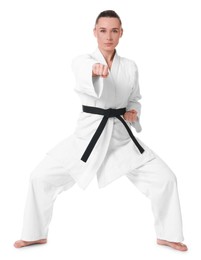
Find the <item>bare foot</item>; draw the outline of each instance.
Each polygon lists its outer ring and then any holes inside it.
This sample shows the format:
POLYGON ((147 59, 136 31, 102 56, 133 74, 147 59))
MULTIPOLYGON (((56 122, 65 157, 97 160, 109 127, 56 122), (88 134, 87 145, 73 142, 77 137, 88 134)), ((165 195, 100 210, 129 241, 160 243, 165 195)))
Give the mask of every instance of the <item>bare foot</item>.
POLYGON ((157 239, 157 244, 162 245, 168 246, 174 249, 181 251, 187 251, 188 249, 186 245, 180 242, 171 242, 164 240, 157 239))
POLYGON ((25 247, 28 246, 36 244, 43 244, 47 243, 47 239, 40 239, 42 240, 31 241, 27 241, 19 240, 14 243, 14 247, 17 248, 25 247))

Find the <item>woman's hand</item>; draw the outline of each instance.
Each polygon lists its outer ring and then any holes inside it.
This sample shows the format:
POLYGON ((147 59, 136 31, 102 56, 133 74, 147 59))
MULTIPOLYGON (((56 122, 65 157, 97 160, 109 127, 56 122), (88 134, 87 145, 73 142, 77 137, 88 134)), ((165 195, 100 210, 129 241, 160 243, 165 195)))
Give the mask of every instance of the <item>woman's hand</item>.
POLYGON ((109 69, 107 65, 99 64, 101 63, 97 63, 93 65, 92 70, 92 76, 95 77, 100 76, 104 78, 106 78, 109 74, 109 69))
POLYGON ((126 112, 125 112, 123 116, 126 121, 131 122, 135 122, 137 119, 137 111, 135 111, 134 109, 126 112))

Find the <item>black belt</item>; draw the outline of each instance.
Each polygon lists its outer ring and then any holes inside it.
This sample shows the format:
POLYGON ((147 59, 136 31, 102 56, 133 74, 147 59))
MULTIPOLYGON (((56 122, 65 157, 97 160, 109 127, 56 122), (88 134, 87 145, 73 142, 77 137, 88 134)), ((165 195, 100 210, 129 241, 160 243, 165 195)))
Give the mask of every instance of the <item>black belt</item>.
POLYGON ((134 143, 137 147, 141 154, 145 151, 144 150, 143 148, 138 142, 134 136, 131 130, 128 126, 124 119, 120 116, 122 115, 126 112, 126 108, 114 109, 104 109, 96 107, 84 106, 83 104, 83 112, 95 114, 103 115, 103 118, 100 123, 90 142, 81 158, 82 161, 86 162, 92 151, 102 132, 103 131, 108 119, 108 118, 115 117, 119 119, 123 124, 127 130, 130 136, 134 143))

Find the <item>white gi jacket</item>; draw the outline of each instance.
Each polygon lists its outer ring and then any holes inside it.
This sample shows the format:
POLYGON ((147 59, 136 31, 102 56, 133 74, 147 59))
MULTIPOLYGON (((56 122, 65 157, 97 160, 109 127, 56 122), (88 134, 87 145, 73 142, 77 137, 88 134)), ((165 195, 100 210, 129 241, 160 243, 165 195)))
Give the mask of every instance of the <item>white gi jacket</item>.
MULTIPOLYGON (((96 174, 99 187, 103 187, 110 183, 121 176, 127 174, 150 160, 154 158, 154 153, 137 138, 140 144, 146 151, 141 154, 130 137, 124 125, 116 118, 109 118, 105 127, 92 152, 86 163, 80 159, 101 121, 104 116, 82 112, 79 116, 75 130, 73 134, 59 143, 47 153, 57 159, 66 170, 78 184, 81 188, 85 189, 96 174)), ((141 104, 137 101, 141 98, 138 83, 138 72, 136 64, 131 60, 118 56, 116 51, 108 78, 96 77, 92 77, 92 65, 96 63, 107 64, 101 52, 98 48, 94 53, 80 56, 74 59, 72 64, 72 68, 75 75, 76 83, 75 89, 81 100, 81 105, 97 107, 105 109, 112 108, 116 109, 126 107, 126 111, 134 109, 138 112, 138 121, 133 123, 126 122, 130 127, 133 126, 137 132, 141 131, 141 127, 139 121, 141 104)))

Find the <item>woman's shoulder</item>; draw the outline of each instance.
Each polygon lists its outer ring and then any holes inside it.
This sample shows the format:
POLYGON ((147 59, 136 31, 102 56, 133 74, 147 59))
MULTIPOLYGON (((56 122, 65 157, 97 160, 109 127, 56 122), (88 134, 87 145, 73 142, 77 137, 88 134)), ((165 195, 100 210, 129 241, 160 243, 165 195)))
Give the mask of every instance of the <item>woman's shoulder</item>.
POLYGON ((119 55, 120 59, 120 62, 125 66, 129 67, 133 70, 134 68, 134 70, 138 70, 138 68, 136 62, 132 59, 126 57, 120 56, 119 55))
POLYGON ((81 54, 76 56, 72 59, 72 63, 71 64, 73 69, 77 67, 78 66, 87 66, 88 63, 90 65, 96 63, 96 61, 93 56, 92 54, 81 54))
POLYGON ((75 56, 72 60, 73 61, 81 60, 93 58, 92 54, 84 53, 86 54, 80 54, 75 56))

